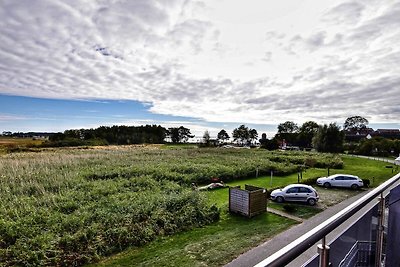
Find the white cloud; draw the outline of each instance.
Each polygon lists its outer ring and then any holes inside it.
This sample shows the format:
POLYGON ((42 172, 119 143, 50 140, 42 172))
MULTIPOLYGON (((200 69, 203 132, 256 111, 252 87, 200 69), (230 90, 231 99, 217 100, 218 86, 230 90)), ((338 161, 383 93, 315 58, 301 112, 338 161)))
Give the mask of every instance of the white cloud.
POLYGON ((301 121, 314 120, 320 122, 341 121, 357 112, 376 122, 396 122, 399 117, 400 65, 400 21, 398 17, 400 5, 397 1, 287 1, 248 1, 227 0, 187 1, 182 0, 166 1, 147 0, 129 1, 28 1, 5 0, 0 7, 0 93, 50 98, 81 99, 128 99, 146 102, 153 113, 190 117, 216 122, 277 123, 287 120, 301 121))
POLYGON ((13 115, 7 114, 1 114, 0 112, 0 122, 5 122, 17 120, 22 120, 26 119, 26 117, 13 115))

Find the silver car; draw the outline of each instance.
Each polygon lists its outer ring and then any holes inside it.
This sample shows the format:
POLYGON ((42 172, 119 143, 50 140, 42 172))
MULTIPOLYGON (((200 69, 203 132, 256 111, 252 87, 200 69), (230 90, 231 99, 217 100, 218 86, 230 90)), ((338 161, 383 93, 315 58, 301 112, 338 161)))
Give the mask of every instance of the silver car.
POLYGON ((364 186, 362 179, 361 179, 357 176, 345 174, 336 174, 326 177, 322 177, 317 179, 317 185, 327 187, 325 188, 334 187, 345 187, 355 189, 357 189, 364 186))
POLYGON ((292 184, 287 186, 282 189, 277 189, 272 191, 270 195, 272 200, 281 203, 285 201, 294 201, 305 202, 312 206, 315 205, 319 198, 317 191, 312 187, 308 185, 300 184, 292 184))

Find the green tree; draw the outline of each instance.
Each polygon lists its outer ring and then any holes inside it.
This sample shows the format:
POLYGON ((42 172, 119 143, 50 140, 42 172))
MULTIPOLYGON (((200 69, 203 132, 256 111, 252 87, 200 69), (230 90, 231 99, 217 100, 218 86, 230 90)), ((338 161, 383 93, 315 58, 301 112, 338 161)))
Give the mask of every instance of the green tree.
POLYGON ((343 126, 343 127, 345 131, 356 132, 367 128, 369 122, 368 121, 366 118, 359 116, 353 116, 347 118, 343 126))
POLYGON ((248 142, 250 136, 249 129, 249 128, 244 125, 240 125, 239 127, 234 129, 232 135, 234 139, 234 141, 238 142, 243 145, 244 144, 248 142))
POLYGON ((299 129, 298 125, 295 123, 291 121, 287 121, 278 125, 278 131, 275 137, 276 139, 280 140, 284 140, 288 143, 292 145, 296 144, 297 142, 297 137, 299 129))
POLYGON ((275 138, 274 138, 270 140, 266 138, 266 134, 264 137, 259 140, 260 144, 260 147, 269 150, 275 150, 279 148, 279 144, 277 139, 275 138))
POLYGON ((299 132, 297 138, 297 142, 299 146, 304 147, 310 148, 312 145, 312 140, 314 136, 317 132, 319 128, 319 126, 316 122, 312 121, 308 121, 304 123, 303 123, 301 127, 299 128, 299 132))
POLYGON ((223 142, 223 143, 228 140, 229 140, 230 137, 227 132, 223 129, 217 134, 217 139, 223 142))
POLYGON ((60 132, 58 132, 54 134, 49 136, 49 141, 57 141, 64 140, 66 138, 64 134, 60 132))
POLYGON ((297 124, 291 121, 287 121, 278 125, 278 133, 294 133, 298 132, 298 128, 299 129, 297 124))
POLYGON ((400 140, 393 140, 381 137, 375 137, 371 139, 365 139, 360 142, 359 146, 356 147, 354 153, 363 155, 372 156, 370 155, 379 156, 391 156, 389 155, 395 156, 399 155, 400 151, 400 140))
POLYGON ((254 129, 250 129, 249 132, 249 138, 251 141, 252 143, 255 139, 256 141, 258 137, 258 134, 256 130, 254 129))
POLYGON ((203 135, 203 142, 208 146, 210 143, 210 135, 208 131, 209 130, 206 130, 203 135))
POLYGON ((313 146, 320 152, 325 152, 338 153, 343 151, 344 135, 343 131, 341 131, 339 126, 335 123, 330 123, 329 126, 327 125, 320 126, 316 134, 313 139, 313 146))
POLYGON ((193 138, 195 136, 191 134, 190 129, 181 126, 177 128, 175 127, 168 128, 168 134, 171 139, 172 142, 174 143, 187 142, 189 138, 193 138))

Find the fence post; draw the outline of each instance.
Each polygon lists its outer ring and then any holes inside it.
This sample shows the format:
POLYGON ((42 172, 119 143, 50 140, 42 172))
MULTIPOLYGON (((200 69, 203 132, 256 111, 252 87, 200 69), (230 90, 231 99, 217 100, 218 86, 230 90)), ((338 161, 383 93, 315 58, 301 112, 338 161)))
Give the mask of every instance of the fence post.
POLYGON ((272 187, 273 171, 274 170, 270 170, 270 187, 272 187))
POLYGON ((385 204, 385 200, 383 196, 383 193, 381 193, 379 198, 378 215, 377 235, 376 242, 376 250, 375 267, 381 267, 382 261, 382 253, 383 243, 384 225, 384 221, 385 213, 384 215, 385 204))
POLYGON ((319 255, 319 267, 328 267, 330 266, 329 257, 330 246, 326 245, 326 239, 325 235, 322 239, 322 244, 320 244, 317 246, 317 250, 319 255))

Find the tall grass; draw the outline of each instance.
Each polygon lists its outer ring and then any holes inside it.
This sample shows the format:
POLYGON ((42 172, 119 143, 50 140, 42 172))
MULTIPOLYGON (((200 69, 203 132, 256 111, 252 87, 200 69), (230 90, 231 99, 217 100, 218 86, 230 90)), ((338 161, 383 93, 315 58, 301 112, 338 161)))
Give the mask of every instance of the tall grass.
POLYGON ((80 265, 95 261, 101 257, 121 250, 128 246, 140 246, 160 235, 168 235, 217 220, 219 215, 218 209, 207 202, 204 195, 190 189, 190 182, 206 183, 213 177, 231 180, 254 176, 256 169, 261 173, 272 169, 278 173, 284 174, 296 172, 299 165, 304 164, 306 159, 312 159, 313 164, 341 166, 341 159, 328 155, 293 153, 276 153, 254 150, 193 149, 159 149, 155 147, 121 147, 119 148, 85 149, 45 149, 39 153, 14 153, 0 156, 0 264, 6 266, 16 265, 29 266, 56 265, 63 266, 80 265))

